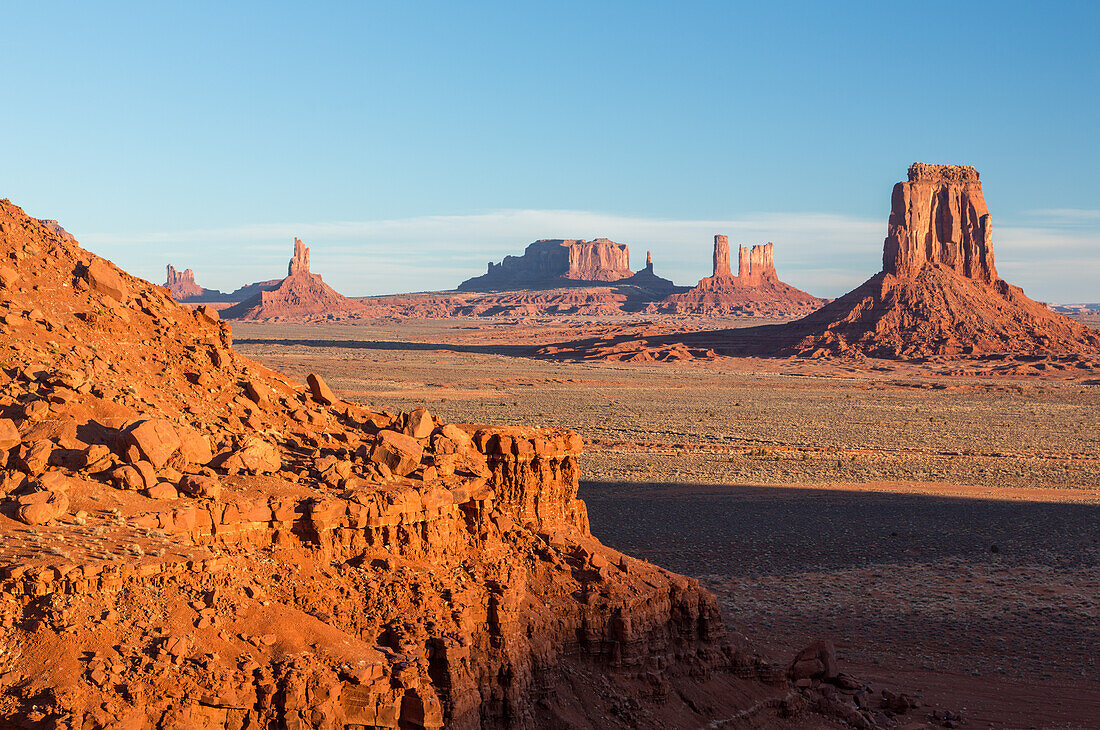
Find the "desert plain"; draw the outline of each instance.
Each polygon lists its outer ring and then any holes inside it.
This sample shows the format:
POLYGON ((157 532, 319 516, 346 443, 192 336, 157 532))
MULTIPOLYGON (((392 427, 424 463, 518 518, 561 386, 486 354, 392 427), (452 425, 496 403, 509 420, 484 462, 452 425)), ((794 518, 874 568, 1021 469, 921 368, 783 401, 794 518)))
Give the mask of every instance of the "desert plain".
MULTIPOLYGON (((298 379, 319 372, 341 396, 377 410, 402 411, 424 405, 444 420, 572 428, 584 439, 580 488, 595 536, 611 547, 692 577, 718 596, 727 627, 738 640, 781 666, 812 639, 833 641, 842 668, 874 689, 912 693, 927 708, 948 708, 969 727, 1096 728, 1100 712, 1096 646, 1100 646, 1100 363, 965 359, 908 361, 861 358, 712 358, 660 363, 556 360, 532 356, 542 344, 613 334, 640 322, 630 317, 551 317, 234 324, 235 347, 243 354, 298 379)), ((645 319, 650 329, 718 329, 762 324, 762 319, 645 319)))

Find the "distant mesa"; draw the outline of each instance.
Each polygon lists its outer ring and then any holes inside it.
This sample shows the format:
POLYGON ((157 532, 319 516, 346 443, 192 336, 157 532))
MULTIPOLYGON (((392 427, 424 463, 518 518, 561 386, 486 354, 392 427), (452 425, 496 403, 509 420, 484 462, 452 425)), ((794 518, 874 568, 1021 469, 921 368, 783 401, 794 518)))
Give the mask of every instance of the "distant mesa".
POLYGON ((992 224, 977 171, 971 166, 915 164, 909 168, 907 181, 894 185, 887 237, 884 242, 883 269, 864 284, 802 320, 786 325, 796 342, 785 350, 801 354, 854 353, 895 358, 1000 354, 1048 355, 1098 352, 1100 348, 1100 334, 1028 298, 1021 289, 1000 279, 994 265, 992 224))
POLYGON ((779 280, 774 264, 772 242, 751 247, 739 246, 737 276, 732 275, 728 236, 715 234, 714 240, 712 276, 701 279, 697 285, 687 291, 670 295, 652 307, 652 311, 717 315, 724 314, 763 314, 775 316, 788 316, 805 314, 822 306, 826 302, 779 280))
POLYGON ((226 294, 217 290, 207 289, 197 284, 195 280, 195 275, 193 269, 186 269, 182 273, 169 264, 166 268, 166 280, 164 287, 168 289, 175 300, 182 303, 217 302, 231 301, 226 294))
POLYGON ((310 272, 310 250, 300 239, 294 238, 294 254, 288 265, 288 274, 283 280, 250 285, 260 290, 233 306, 222 310, 221 316, 228 319, 271 319, 278 318, 291 319, 314 315, 350 311, 362 307, 359 303, 340 294, 324 283, 320 275, 310 272))
POLYGON ((39 223, 45 227, 58 235, 64 240, 71 242, 76 242, 75 237, 63 228, 57 220, 51 219, 39 219, 39 223))
POLYGON ((490 262, 486 274, 466 280, 459 285, 458 291, 496 291, 561 286, 579 282, 614 282, 631 277, 628 246, 603 238, 591 240, 546 239, 533 242, 527 246, 522 256, 507 256, 499 264, 490 262))

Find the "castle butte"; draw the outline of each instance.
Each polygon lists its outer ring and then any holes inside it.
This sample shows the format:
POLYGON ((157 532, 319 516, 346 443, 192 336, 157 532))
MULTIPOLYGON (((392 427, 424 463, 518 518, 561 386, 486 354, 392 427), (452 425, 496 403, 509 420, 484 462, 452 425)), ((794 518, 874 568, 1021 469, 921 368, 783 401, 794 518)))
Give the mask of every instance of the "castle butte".
POLYGON ((804 354, 849 353, 894 358, 915 358, 935 356, 1032 354, 1037 356, 1100 352, 1100 333, 1049 309, 999 277, 994 264, 992 219, 986 204, 978 172, 972 166, 916 164, 909 167, 908 179, 894 186, 887 236, 884 242, 882 271, 852 291, 801 320, 789 324, 779 337, 791 343, 780 348, 780 352, 804 354))
POLYGON ((228 319, 258 320, 263 319, 291 319, 314 315, 353 311, 361 307, 359 303, 340 294, 323 282, 321 276, 310 272, 310 250, 300 239, 294 238, 294 254, 288 263, 288 275, 278 283, 263 282, 251 286, 258 290, 248 298, 222 311, 222 316, 228 319))
MULTIPOLYGON (((582 440, 571 429, 452 424, 421 408, 402 413, 380 412, 341 398, 315 373, 302 385, 235 352, 230 328, 212 308, 179 305, 164 289, 130 275, 2 200, 0 209, 0 289, 0 345, 6 354, 0 387, 0 644, 0 728, 116 729, 383 728, 702 727, 731 717, 750 718, 755 726, 815 729, 872 717, 835 689, 842 680, 830 645, 810 645, 785 672, 737 647, 724 628, 716 598, 693 580, 606 547, 590 533, 585 503, 577 498, 582 440)), ((308 277, 308 252, 298 243, 288 279, 308 277)))
POLYGON ((647 311, 716 315, 733 314, 780 316, 792 316, 804 314, 819 308, 826 302, 779 280, 774 264, 772 243, 739 248, 737 276, 732 275, 728 236, 714 235, 713 275, 701 279, 697 285, 685 292, 672 294, 650 307, 647 311))
POLYGON ((177 270, 169 263, 166 268, 166 281, 163 286, 168 289, 174 299, 180 302, 220 302, 229 301, 229 295, 219 291, 205 288, 196 283, 194 271, 189 268, 181 272, 177 270))

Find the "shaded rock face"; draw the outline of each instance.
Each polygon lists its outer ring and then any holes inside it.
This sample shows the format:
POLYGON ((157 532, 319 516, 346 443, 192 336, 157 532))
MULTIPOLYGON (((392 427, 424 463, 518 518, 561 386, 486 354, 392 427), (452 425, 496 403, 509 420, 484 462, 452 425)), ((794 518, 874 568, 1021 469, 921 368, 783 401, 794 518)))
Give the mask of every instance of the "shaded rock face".
POLYGON ((457 287, 461 291, 516 289, 540 286, 544 287, 571 282, 612 282, 631 277, 628 246, 602 238, 590 241, 558 239, 539 240, 527 246, 522 257, 508 256, 498 264, 490 262, 485 275, 464 281, 457 287))
POLYGON ((989 284, 998 279, 992 252, 992 222, 983 194, 978 172, 971 166, 915 164, 909 168, 908 181, 896 183, 893 191, 888 235, 885 241, 883 256, 883 271, 899 278, 913 278, 928 264, 951 269, 963 276, 989 284))
POLYGON ((780 281, 775 271, 772 242, 751 247, 739 246, 737 277, 732 274, 728 236, 715 234, 713 254, 713 275, 699 281, 698 285, 685 292, 672 294, 650 309, 654 311, 707 314, 763 314, 771 316, 784 316, 801 315, 820 307, 824 301, 780 281))
POLYGON ((908 180, 894 186, 887 238, 884 242, 883 270, 859 287, 775 335, 774 342, 792 342, 777 347, 778 353, 812 355, 855 354, 894 358, 1086 354, 1100 351, 1100 334, 1028 298, 1022 290, 997 277, 992 246, 992 224, 977 171, 970 166, 915 164, 909 168, 908 180))
POLYGON ((222 311, 222 316, 229 319, 292 319, 329 313, 346 312, 360 308, 358 303, 340 294, 324 283, 320 275, 310 272, 310 249, 299 239, 295 237, 293 254, 288 264, 288 276, 282 280, 275 282, 264 282, 253 285, 251 296, 237 304, 222 311))

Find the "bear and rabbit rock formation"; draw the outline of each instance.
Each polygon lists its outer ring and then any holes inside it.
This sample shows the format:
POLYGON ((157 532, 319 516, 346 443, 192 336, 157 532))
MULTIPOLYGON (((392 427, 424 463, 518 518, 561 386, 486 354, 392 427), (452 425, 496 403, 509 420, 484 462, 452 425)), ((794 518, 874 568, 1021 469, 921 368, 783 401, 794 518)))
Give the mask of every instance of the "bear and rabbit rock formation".
POLYGON ((736 277, 732 273, 728 236, 716 234, 714 241, 712 276, 701 279, 696 286, 684 292, 671 294, 659 303, 651 306, 649 311, 716 315, 727 314, 758 314, 772 316, 788 316, 805 314, 822 306, 825 301, 780 281, 775 269, 772 242, 751 247, 739 246, 738 271, 736 277))
MULTIPOLYGON (((316 374, 303 386, 234 352, 230 329, 212 308, 177 305, 164 289, 129 275, 0 200, 0 346, 6 354, 0 377, 0 447, 7 462, 0 488, 0 726, 22 728, 441 728, 701 725, 727 716, 785 724, 811 702, 783 674, 730 646, 714 598, 693 581, 605 547, 589 533, 585 504, 577 498, 581 439, 571 430, 448 423, 423 410, 387 414, 342 399, 316 374)), ((297 245, 287 279, 309 278, 307 250, 297 245)), ((804 683, 835 679, 816 669, 804 683)), ((864 718, 852 704, 835 710, 864 718)))

